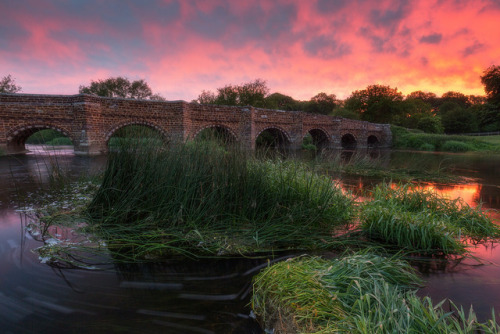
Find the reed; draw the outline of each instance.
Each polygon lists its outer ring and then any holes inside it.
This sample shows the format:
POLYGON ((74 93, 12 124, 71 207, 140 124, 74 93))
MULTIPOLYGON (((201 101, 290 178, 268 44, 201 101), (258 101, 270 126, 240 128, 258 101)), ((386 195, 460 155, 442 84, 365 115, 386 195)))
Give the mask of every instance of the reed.
POLYGON ((375 187, 371 192, 371 200, 363 204, 360 211, 361 229, 366 233, 368 237, 401 247, 413 252, 422 253, 437 253, 452 254, 463 253, 467 250, 464 242, 466 238, 478 242, 500 237, 500 229, 487 215, 483 213, 480 207, 472 208, 461 199, 449 200, 433 192, 421 189, 414 185, 408 184, 404 185, 382 184, 375 187))
POLYGON ((88 208, 88 212, 98 233, 108 239, 110 248, 131 249, 136 254, 175 252, 210 255, 294 248, 311 249, 325 246, 324 240, 331 239, 335 229, 345 225, 353 215, 351 200, 327 177, 310 172, 305 166, 297 162, 260 162, 234 147, 229 149, 204 141, 166 147, 153 142, 146 146, 142 140, 123 143, 119 150, 110 153, 102 184, 88 208))
POLYGON ((275 333, 441 333, 472 333, 480 331, 487 333, 497 333, 500 328, 495 322, 494 316, 488 323, 478 323, 472 308, 468 313, 454 306, 455 312, 447 312, 442 309, 443 302, 434 305, 429 298, 422 299, 416 296, 416 288, 422 283, 413 268, 406 262, 396 257, 385 257, 371 253, 369 250, 360 253, 348 254, 332 260, 327 260, 315 257, 299 257, 275 264, 267 268, 254 278, 253 287, 252 307, 263 327, 269 329, 273 328, 275 333))

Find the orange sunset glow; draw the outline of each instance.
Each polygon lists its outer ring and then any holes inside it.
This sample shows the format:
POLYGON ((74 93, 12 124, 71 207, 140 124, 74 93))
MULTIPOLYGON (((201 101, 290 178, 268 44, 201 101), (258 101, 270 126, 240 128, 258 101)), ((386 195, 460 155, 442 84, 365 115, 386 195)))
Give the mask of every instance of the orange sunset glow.
POLYGON ((170 100, 193 100, 204 90, 214 90, 227 84, 238 84, 259 78, 265 79, 272 92, 280 92, 298 99, 309 99, 320 91, 345 99, 353 91, 375 84, 382 84, 397 88, 405 94, 418 90, 434 92, 439 95, 449 90, 478 95, 485 94, 479 77, 487 67, 500 63, 500 2, 493 0, 374 1, 322 0, 231 1, 227 0, 188 1, 172 0, 132 1, 69 1, 8 0, 0 2, 0 77, 11 74, 26 93, 76 94, 80 85, 114 76, 125 76, 131 79, 145 79, 155 91, 170 100))

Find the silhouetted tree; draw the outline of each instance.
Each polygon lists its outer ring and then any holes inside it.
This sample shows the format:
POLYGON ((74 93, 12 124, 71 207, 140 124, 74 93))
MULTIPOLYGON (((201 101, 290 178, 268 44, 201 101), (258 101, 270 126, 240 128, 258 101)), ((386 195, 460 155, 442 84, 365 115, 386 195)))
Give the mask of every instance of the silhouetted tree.
POLYGON ((403 99, 403 95, 397 89, 382 85, 371 85, 363 90, 356 90, 346 99, 345 104, 346 109, 359 113, 361 119, 372 122, 385 123, 391 122, 394 117, 401 114, 401 102, 403 99))
POLYGON ((143 79, 130 82, 126 77, 113 77, 104 80, 92 81, 89 86, 85 86, 81 85, 79 88, 79 94, 90 94, 107 97, 116 97, 137 99, 166 100, 158 94, 154 94, 148 84, 143 79))
POLYGON ((21 91, 22 89, 20 86, 16 85, 15 81, 11 76, 10 74, 1 79, 0 82, 0 93, 16 93, 21 91))
POLYGON ((481 82, 483 83, 486 94, 489 102, 498 106, 500 106, 500 66, 493 65, 487 68, 483 73, 481 77, 481 82))
POLYGON ((269 89, 265 81, 261 79, 256 79, 254 81, 239 85, 227 85, 217 89, 217 95, 209 91, 203 91, 198 97, 197 102, 205 104, 234 105, 261 107, 265 107, 266 103, 265 99, 269 92, 269 89))
POLYGON ((337 105, 337 97, 333 94, 328 94, 321 92, 316 95, 309 100, 305 105, 305 111, 308 112, 322 114, 326 115, 331 114, 333 110, 337 105))

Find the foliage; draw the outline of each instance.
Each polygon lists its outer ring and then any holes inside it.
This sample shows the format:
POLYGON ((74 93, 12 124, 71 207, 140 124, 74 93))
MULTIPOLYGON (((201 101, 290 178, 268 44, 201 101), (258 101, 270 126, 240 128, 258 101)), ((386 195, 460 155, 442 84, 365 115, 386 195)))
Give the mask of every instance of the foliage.
POLYGON ((96 81, 92 80, 90 86, 85 86, 81 85, 79 88, 79 94, 90 94, 107 97, 116 97, 137 99, 166 100, 158 94, 154 94, 145 80, 136 80, 131 82, 128 78, 122 77, 111 77, 111 78, 96 81))
POLYGON ((459 105, 453 102, 449 102, 442 105, 440 109, 441 118, 444 129, 446 133, 468 133, 477 131, 477 127, 476 120, 473 114, 469 109, 465 109, 459 105))
POLYGON ((227 85, 217 89, 217 95, 209 91, 202 91, 197 100, 198 103, 207 104, 232 105, 246 106, 263 107, 265 106, 265 99, 269 92, 266 81, 259 79, 239 85, 227 85))
POLYGON ((487 95, 488 101, 500 108, 500 66, 492 65, 486 69, 481 77, 481 81, 484 86, 485 91, 487 95))
POLYGON ((0 82, 0 93, 17 93, 19 92, 23 89, 15 83, 15 81, 10 74, 1 79, 0 82))
MULTIPOLYGON (((27 144, 46 144, 51 145, 50 142, 57 139, 58 138, 67 138, 60 132, 56 130, 50 129, 45 129, 37 132, 30 136, 26 141, 27 144)), ((72 145, 71 141, 68 137, 70 144, 68 145, 72 145)))
POLYGON ((409 264, 395 257, 385 257, 366 251, 359 253, 349 254, 330 260, 313 257, 300 257, 277 263, 267 268, 254 278, 252 302, 252 308, 266 329, 274 328, 274 333, 433 333, 472 333, 476 331, 487 333, 497 333, 500 329, 494 319, 484 324, 478 322, 472 309, 467 315, 462 309, 455 308, 458 312, 446 312, 442 307, 444 301, 434 305, 428 297, 422 299, 416 295, 416 287, 421 281, 409 264))
POLYGON ((393 137, 393 148, 398 149, 405 149, 422 150, 423 144, 433 145, 436 151, 446 151, 454 146, 445 146, 448 141, 462 142, 468 145, 469 151, 500 151, 500 146, 481 140, 481 137, 475 137, 455 135, 433 134, 417 132, 415 130, 411 131, 401 127, 395 126, 391 126, 391 130, 393 137))
POLYGON ((326 115, 331 114, 333 110, 338 104, 336 96, 333 94, 328 94, 321 92, 311 98, 309 102, 305 104, 305 107, 304 111, 314 113, 326 115))
POLYGON ((428 115, 424 115, 420 117, 419 118, 415 128, 423 131, 427 133, 437 133, 435 134, 443 133, 444 130, 442 125, 441 118, 438 116, 428 115))
POLYGON ((279 93, 274 93, 269 95, 265 99, 265 106, 266 108, 282 110, 291 111, 295 111, 302 110, 302 107, 299 101, 296 100, 289 96, 279 93))
POLYGON ((349 98, 346 99, 345 104, 345 108, 356 112, 360 114, 362 120, 381 123, 389 123, 392 119, 394 117, 401 114, 400 104, 403 99, 403 95, 397 89, 382 85, 371 85, 366 88, 367 89, 354 91, 349 98))

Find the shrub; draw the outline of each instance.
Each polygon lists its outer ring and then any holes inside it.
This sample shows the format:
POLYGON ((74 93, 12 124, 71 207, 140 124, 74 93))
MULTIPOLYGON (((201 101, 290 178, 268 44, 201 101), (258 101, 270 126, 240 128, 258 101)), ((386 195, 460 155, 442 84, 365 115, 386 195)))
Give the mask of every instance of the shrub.
POLYGON ((443 144, 441 149, 444 151, 451 152, 465 152, 470 151, 475 149, 470 145, 466 143, 458 141, 452 140, 448 140, 443 144))

